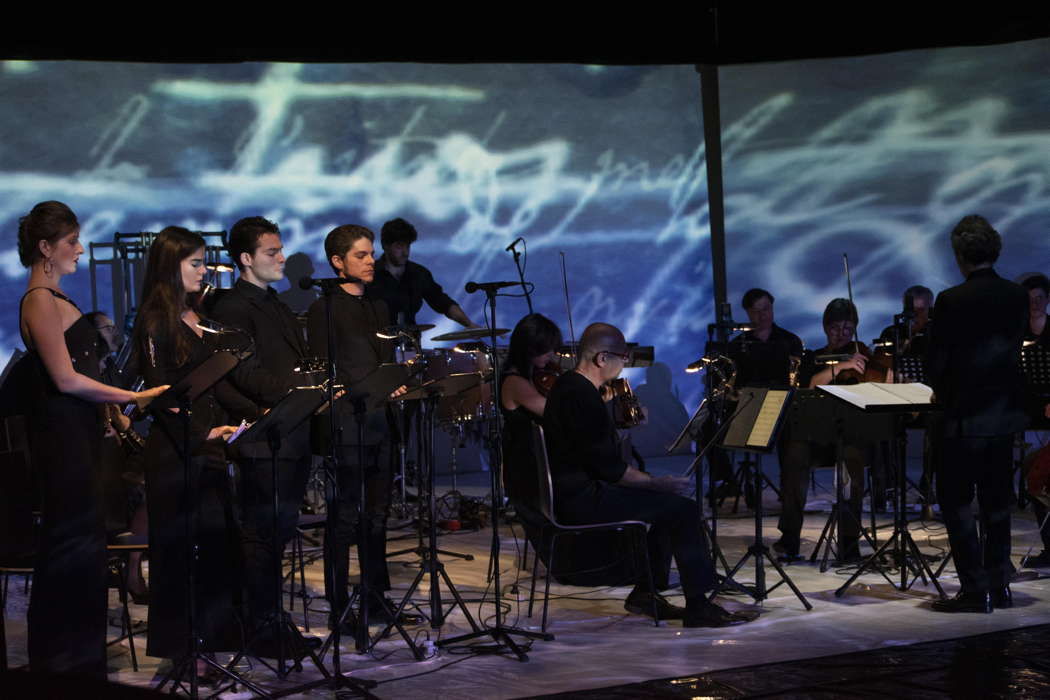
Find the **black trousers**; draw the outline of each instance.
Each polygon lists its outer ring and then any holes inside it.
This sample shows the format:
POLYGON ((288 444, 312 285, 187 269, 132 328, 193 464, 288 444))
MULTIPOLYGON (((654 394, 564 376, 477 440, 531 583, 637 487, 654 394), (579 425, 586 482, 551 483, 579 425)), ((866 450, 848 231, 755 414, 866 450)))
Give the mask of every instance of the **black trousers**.
POLYGON ((1010 512, 1013 496, 1011 480, 1013 434, 989 437, 942 437, 942 460, 936 482, 939 503, 948 534, 956 569, 964 593, 980 593, 1008 584, 1011 566, 1009 562, 1011 529, 1010 512), (983 548, 979 541, 972 504, 975 494, 981 511, 986 536, 983 548))
MULTIPOLYGON (((805 505, 811 470, 813 463, 834 464, 836 457, 835 445, 817 445, 801 440, 782 440, 780 448, 782 509, 778 524, 782 536, 781 541, 791 553, 798 553, 805 505)), ((855 445, 845 445, 844 458, 850 481, 845 488, 847 508, 840 512, 838 527, 841 555, 850 555, 860 539, 864 481, 865 450, 855 445)))
POLYGON ((334 504, 337 509, 334 530, 326 532, 325 556, 333 565, 325 567, 325 590, 333 611, 339 614, 349 601, 349 546, 361 543, 362 538, 359 532, 359 512, 361 479, 363 474, 365 491, 363 540, 366 555, 361 563, 362 570, 372 592, 384 592, 391 589, 386 559, 386 522, 389 510, 393 479, 389 443, 384 441, 378 445, 366 446, 364 450, 364 469, 360 467, 358 447, 347 445, 340 450, 340 468, 337 473, 338 495, 333 501, 330 493, 329 508, 334 504), (334 579, 329 574, 329 568, 333 569, 334 579))
POLYGON ((714 571, 700 527, 698 506, 694 500, 680 496, 641 488, 626 487, 602 482, 592 482, 585 490, 566 498, 556 498, 557 515, 565 525, 578 525, 627 520, 639 520, 650 524, 647 543, 652 576, 656 589, 666 588, 672 555, 677 565, 686 599, 697 598, 712 589, 715 581, 714 571))
POLYGON ((241 523, 246 601, 249 614, 249 628, 253 627, 252 621, 258 622, 270 616, 279 606, 279 596, 275 587, 275 576, 280 577, 279 562, 285 548, 294 535, 299 513, 311 467, 311 457, 308 453, 298 459, 280 458, 276 461, 278 498, 276 538, 274 533, 272 463, 270 459, 245 458, 239 463, 241 478, 241 523))

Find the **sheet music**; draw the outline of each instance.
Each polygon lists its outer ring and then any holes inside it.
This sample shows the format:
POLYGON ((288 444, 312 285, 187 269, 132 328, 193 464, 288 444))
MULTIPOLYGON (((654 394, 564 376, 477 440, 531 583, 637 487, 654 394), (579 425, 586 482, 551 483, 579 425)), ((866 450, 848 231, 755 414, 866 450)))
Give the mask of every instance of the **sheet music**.
POLYGON ((820 385, 818 388, 861 408, 876 406, 928 405, 933 392, 931 387, 921 383, 892 384, 876 383, 862 383, 848 386, 838 385, 820 385))
POLYGON ((767 447, 770 442, 783 406, 790 392, 783 390, 769 390, 766 395, 747 440, 746 444, 750 446, 767 447))
POLYGON ((235 432, 229 436, 226 440, 228 444, 232 444, 235 440, 249 428, 253 425, 253 423, 249 423, 242 419, 241 423, 237 428, 235 432))

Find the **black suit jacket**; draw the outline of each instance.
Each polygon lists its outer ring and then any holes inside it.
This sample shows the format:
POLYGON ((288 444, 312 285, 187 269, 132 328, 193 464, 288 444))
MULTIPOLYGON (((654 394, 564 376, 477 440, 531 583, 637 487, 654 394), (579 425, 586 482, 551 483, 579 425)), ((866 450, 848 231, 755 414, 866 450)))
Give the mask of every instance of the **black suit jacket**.
POLYGON ((1023 396, 1024 386, 1020 365, 1021 345, 1027 328, 1028 294, 1022 287, 999 277, 991 268, 973 271, 964 283, 941 292, 936 299, 926 358, 928 378, 944 414, 945 436, 993 436, 1010 434, 1024 429, 1028 422, 1025 412, 1023 396))
MULTIPOLYGON (((212 315, 219 322, 250 334, 255 340, 254 354, 242 362, 231 372, 230 380, 234 387, 262 409, 271 408, 299 382, 295 370, 309 354, 300 323, 288 307, 277 299, 276 294, 269 289, 265 290, 241 279, 216 302, 212 315)), ((282 441, 280 457, 297 457, 308 449, 308 420, 282 441)), ((240 455, 250 457, 269 457, 269 449, 260 443, 253 446, 240 446, 240 455)), ((253 420, 258 416, 240 415, 232 418, 253 420)))

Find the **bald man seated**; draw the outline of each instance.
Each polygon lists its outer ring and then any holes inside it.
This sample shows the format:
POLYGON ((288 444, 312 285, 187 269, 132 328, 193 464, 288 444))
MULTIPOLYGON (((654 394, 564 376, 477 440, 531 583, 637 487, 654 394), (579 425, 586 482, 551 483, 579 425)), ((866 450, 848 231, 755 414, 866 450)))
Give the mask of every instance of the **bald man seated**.
POLYGON ((588 326, 581 337, 578 363, 574 370, 560 375, 548 397, 543 419, 553 485, 555 514, 564 524, 577 525, 626 520, 649 522, 648 547, 654 590, 649 590, 648 581, 637 584, 625 602, 625 608, 632 613, 651 614, 655 597, 658 620, 681 619, 684 627, 724 627, 749 621, 753 616, 728 612, 704 597, 715 585, 715 573, 701 534, 697 503, 678 494, 690 488, 688 478, 671 476, 654 477, 625 463, 615 441, 615 428, 602 399, 600 387, 619 375, 629 357, 624 335, 613 325, 597 323, 588 326), (667 587, 672 554, 679 570, 686 604, 684 608, 673 604, 657 592, 667 587))

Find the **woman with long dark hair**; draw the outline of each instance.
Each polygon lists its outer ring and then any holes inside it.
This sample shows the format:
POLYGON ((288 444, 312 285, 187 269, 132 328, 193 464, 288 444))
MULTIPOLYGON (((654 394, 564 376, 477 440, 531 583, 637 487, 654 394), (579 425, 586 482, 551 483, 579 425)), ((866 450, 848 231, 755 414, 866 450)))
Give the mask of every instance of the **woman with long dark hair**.
POLYGON ((542 420, 547 399, 533 383, 534 374, 554 361, 556 351, 562 344, 562 333, 552 321, 541 314, 533 313, 521 319, 512 332, 507 365, 504 369, 501 382, 501 407, 504 420, 503 440, 504 468, 504 480, 509 498, 516 503, 529 505, 536 502, 538 484, 532 450, 532 422, 542 420))
MULTIPOLYGON (((192 402, 189 423, 189 449, 192 456, 192 476, 196 487, 191 493, 186 490, 183 456, 184 419, 175 411, 157 411, 144 449, 150 549, 150 603, 147 654, 176 660, 188 654, 190 639, 187 623, 187 575, 189 543, 185 540, 187 516, 192 509, 198 512, 194 522, 198 552, 196 567, 196 618, 202 651, 239 650, 241 641, 235 617, 230 547, 229 515, 223 439, 236 430, 225 423, 226 415, 221 404, 243 399, 222 381, 192 402)), ((179 227, 166 227, 151 244, 143 287, 145 297, 139 311, 134 334, 139 367, 147 386, 178 383, 213 353, 204 341, 198 304, 205 274, 205 241, 200 235, 179 227)))
POLYGON ((60 201, 39 202, 19 223, 18 246, 21 263, 30 270, 27 290, 20 303, 20 331, 28 352, 19 371, 19 399, 26 408, 32 463, 40 488, 42 516, 28 616, 28 654, 32 671, 87 674, 104 677, 106 670, 105 638, 107 622, 106 545, 98 456, 104 431, 99 403, 138 403, 141 407, 167 387, 137 393, 100 383, 98 332, 61 288, 61 278, 75 272, 83 247, 79 241, 79 223, 73 211, 60 201))

